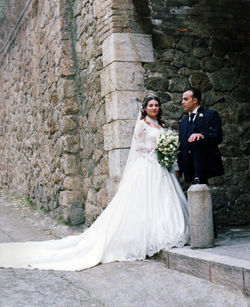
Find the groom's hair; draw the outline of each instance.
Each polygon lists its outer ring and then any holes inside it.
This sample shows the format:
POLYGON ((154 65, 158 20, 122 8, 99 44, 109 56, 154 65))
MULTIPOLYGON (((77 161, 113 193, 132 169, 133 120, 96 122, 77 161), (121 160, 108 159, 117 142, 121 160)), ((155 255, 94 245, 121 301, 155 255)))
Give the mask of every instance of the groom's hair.
POLYGON ((185 90, 185 92, 188 91, 192 91, 193 95, 193 98, 196 98, 198 102, 199 105, 201 101, 201 93, 199 89, 192 87, 189 88, 185 90))

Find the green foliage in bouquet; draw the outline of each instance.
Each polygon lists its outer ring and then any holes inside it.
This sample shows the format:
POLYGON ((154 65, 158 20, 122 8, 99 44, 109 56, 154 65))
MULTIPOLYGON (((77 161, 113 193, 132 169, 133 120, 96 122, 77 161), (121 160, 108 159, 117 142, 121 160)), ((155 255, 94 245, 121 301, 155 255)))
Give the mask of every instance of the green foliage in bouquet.
POLYGON ((166 167, 169 172, 171 172, 174 164, 177 159, 177 157, 179 146, 178 136, 177 132, 174 131, 169 129, 160 134, 156 139, 156 151, 158 159, 158 163, 159 162, 161 166, 166 167))

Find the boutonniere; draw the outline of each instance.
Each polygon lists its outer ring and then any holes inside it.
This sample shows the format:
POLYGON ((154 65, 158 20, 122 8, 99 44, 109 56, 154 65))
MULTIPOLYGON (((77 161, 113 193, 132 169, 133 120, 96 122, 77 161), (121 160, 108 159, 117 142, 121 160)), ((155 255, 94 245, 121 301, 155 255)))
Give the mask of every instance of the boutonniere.
POLYGON ((203 118, 203 113, 199 113, 199 118, 203 118))

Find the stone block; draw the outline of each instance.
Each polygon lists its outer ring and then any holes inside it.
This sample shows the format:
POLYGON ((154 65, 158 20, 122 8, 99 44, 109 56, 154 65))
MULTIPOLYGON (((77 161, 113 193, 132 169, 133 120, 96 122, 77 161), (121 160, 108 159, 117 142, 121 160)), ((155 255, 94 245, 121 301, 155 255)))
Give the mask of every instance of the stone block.
POLYGON ((175 44, 176 39, 175 38, 174 36, 165 35, 163 32, 158 31, 154 31, 153 39, 154 45, 155 46, 161 50, 168 49, 172 49, 175 44))
POLYGON ((196 184, 191 186, 188 190, 189 217, 190 225, 191 248, 201 248, 212 247, 214 244, 213 219, 211 189, 205 184, 196 184))
POLYGON ((167 268, 169 268, 169 253, 166 251, 160 251, 158 255, 158 258, 166 264, 167 268))
POLYGON ((82 186, 81 178, 76 176, 72 177, 66 177, 63 183, 63 185, 64 189, 69 190, 81 190, 82 186))
POLYGON ((212 83, 215 90, 226 91, 230 91, 234 88, 239 84, 239 79, 236 72, 232 70, 229 68, 222 68, 222 69, 211 74, 210 77, 212 83))
POLYGON ((70 207, 72 208, 68 208, 64 210, 63 209, 64 214, 64 218, 69 221, 70 224, 74 226, 77 225, 81 224, 85 222, 85 210, 84 208, 74 207, 70 207))
POLYGON ((108 179, 106 182, 106 186, 107 196, 108 200, 107 198, 108 203, 112 200, 118 189, 119 184, 120 182, 120 180, 116 178, 117 179, 112 178, 114 179, 108 179))
POLYGON ((60 123, 60 127, 63 134, 68 131, 72 131, 73 130, 77 127, 77 123, 71 118, 73 117, 68 116, 64 116, 61 121, 60 123))
POLYGON ((124 168, 125 167, 128 155, 129 149, 117 149, 109 151, 108 156, 109 154, 109 174, 111 178, 115 178, 120 179, 122 176, 124 168))
POLYGON ((142 101, 144 97, 145 93, 142 91, 116 91, 106 95, 105 99, 106 121, 107 123, 118 119, 136 119, 138 115, 140 106, 141 105, 140 101, 142 101))
POLYGON ((85 211, 86 215, 86 219, 87 225, 91 225, 102 212, 103 210, 100 206, 96 206, 90 203, 86 202, 85 211))
POLYGON ((69 59, 71 60, 65 60, 61 62, 62 75, 65 76, 70 76, 74 74, 75 73, 74 64, 73 60, 69 59))
POLYGON ((169 252, 169 269, 171 269, 200 278, 207 279, 205 280, 210 280, 209 263, 209 261, 203 260, 198 258, 194 258, 183 255, 173 253, 169 252))
POLYGON ((250 297, 250 269, 244 269, 244 290, 245 294, 249 295, 250 297))
POLYGON ((152 40, 151 35, 140 34, 130 33, 112 33, 109 37, 105 39, 102 45, 103 55, 103 65, 104 67, 116 61, 121 62, 153 62, 154 60, 152 40))
POLYGON ((102 189, 99 191, 98 191, 96 195, 97 205, 103 207, 101 208, 105 208, 108 204, 107 197, 106 189, 104 188, 102 189))
POLYGON ((112 92, 117 91, 144 91, 144 69, 140 63, 132 62, 114 62, 103 69, 100 76, 101 78, 101 93, 102 97, 103 97, 112 92))
POLYGON ((91 187, 88 191, 87 197, 87 201, 93 204, 97 203, 96 202, 96 191, 92 188, 91 187))
POLYGON ((169 91, 174 92, 180 92, 182 93, 187 87, 188 89, 189 84, 188 80, 185 78, 173 78, 170 83, 169 87, 169 91))
POLYGON ((73 80, 69 80, 62 78, 60 78, 57 83, 58 86, 57 91, 58 97, 60 101, 62 101, 67 98, 70 98, 74 97, 76 92, 74 91, 76 90, 75 85, 73 80))
POLYGON ((61 164, 63 171, 65 174, 66 175, 72 175, 77 173, 77 166, 76 157, 73 155, 64 155, 61 159, 61 164))
POLYGON ((211 262, 210 267, 211 265, 211 282, 220 284, 238 289, 243 290, 244 287, 243 282, 243 269, 239 267, 229 265, 221 263, 211 262))
POLYGON ((94 177, 99 177, 100 175, 102 176, 107 174, 108 172, 108 158, 106 155, 105 157, 101 159, 97 165, 96 164, 95 169, 93 173, 94 177))
POLYGON ((212 86, 208 77, 205 73, 199 72, 195 72, 197 73, 193 73, 190 78, 190 82, 193 87, 200 88, 202 92, 204 92, 210 89, 211 89, 212 86))
POLYGON ((93 5, 93 13, 94 17, 100 17, 101 13, 106 9, 106 7, 110 5, 110 1, 94 0, 93 5))
POLYGON ((129 148, 131 144, 132 137, 135 124, 136 120, 118 120, 104 125, 104 149, 108 151, 113 149, 124 148, 129 148))
POLYGON ((65 153, 76 153, 78 152, 80 147, 79 136, 77 135, 66 135, 61 138, 62 142, 63 150, 65 153))
POLYGON ((59 201, 60 205, 65 208, 69 208, 72 206, 78 207, 81 208, 83 204, 83 194, 79 191, 62 191, 60 192, 59 201))

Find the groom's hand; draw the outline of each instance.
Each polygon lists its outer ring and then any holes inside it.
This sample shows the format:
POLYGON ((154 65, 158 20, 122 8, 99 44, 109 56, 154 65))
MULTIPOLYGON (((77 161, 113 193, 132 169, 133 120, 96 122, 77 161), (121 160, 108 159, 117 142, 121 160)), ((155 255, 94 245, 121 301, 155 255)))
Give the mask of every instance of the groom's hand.
POLYGON ((201 134, 199 133, 194 133, 189 137, 188 142, 193 142, 197 140, 197 141, 204 138, 205 137, 201 134))

